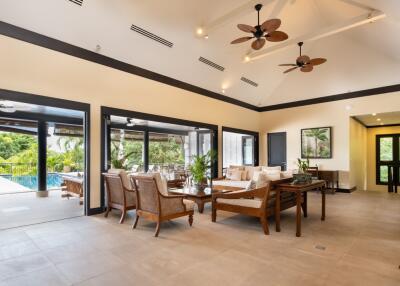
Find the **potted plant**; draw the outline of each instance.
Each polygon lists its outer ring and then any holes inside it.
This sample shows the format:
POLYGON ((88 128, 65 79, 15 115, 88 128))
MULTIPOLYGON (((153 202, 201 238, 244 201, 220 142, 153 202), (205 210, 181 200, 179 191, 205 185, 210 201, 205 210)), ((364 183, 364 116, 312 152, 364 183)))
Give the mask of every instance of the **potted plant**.
POLYGON ((193 161, 189 168, 191 172, 193 180, 197 187, 201 188, 205 188, 207 185, 207 173, 210 168, 211 168, 212 164, 215 160, 216 153, 211 150, 204 155, 196 155, 193 157, 193 161))
POLYGON ((293 174, 294 182, 294 184, 309 183, 312 181, 312 174, 308 173, 307 172, 309 168, 310 163, 308 158, 305 160, 301 160, 299 157, 297 160, 298 172, 297 174, 293 174))

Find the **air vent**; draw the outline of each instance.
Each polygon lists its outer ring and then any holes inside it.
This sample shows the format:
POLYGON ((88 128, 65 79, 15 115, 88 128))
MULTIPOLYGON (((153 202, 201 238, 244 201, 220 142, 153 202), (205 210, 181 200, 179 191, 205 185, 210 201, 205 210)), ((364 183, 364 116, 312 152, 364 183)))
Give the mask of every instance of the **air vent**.
POLYGON ((243 77, 242 76, 241 80, 246 83, 255 87, 258 87, 258 84, 255 82, 247 78, 243 77))
POLYGON ((82 6, 83 2, 83 0, 68 0, 71 2, 80 6, 82 6))
POLYGON ((205 58, 201 57, 199 59, 200 62, 204 62, 203 63, 208 65, 220 71, 224 71, 225 69, 225 68, 205 58))
POLYGON ((152 33, 139 27, 135 25, 131 25, 131 30, 136 32, 142 35, 160 43, 166 46, 171 48, 173 47, 173 43, 152 33))

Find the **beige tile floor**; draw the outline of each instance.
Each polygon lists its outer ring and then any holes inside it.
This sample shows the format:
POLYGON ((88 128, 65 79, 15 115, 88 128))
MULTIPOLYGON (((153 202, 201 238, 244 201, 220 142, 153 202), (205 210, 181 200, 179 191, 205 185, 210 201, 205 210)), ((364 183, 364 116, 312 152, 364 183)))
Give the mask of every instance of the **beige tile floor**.
POLYGON ((102 216, 76 218, 10 230, 0 231, 0 286, 11 285, 156 285, 337 285, 377 285, 381 286, 400 285, 400 195, 389 195, 385 193, 357 192, 351 194, 337 194, 327 196, 327 221, 320 222, 320 195, 310 194, 309 217, 303 220, 303 237, 295 238, 294 209, 284 212, 282 216, 282 233, 276 233, 273 227, 274 220, 270 219, 271 235, 265 236, 257 219, 221 212, 216 223, 211 223, 209 205, 204 214, 196 213, 193 228, 189 227, 186 218, 163 224, 159 238, 153 238, 154 224, 142 220, 136 230, 130 229, 134 211, 124 225, 119 225, 117 212, 106 219, 102 216))
POLYGON ((10 228, 33 224, 41 223, 53 220, 57 220, 79 216, 83 215, 83 205, 79 205, 79 198, 73 198, 69 199, 61 197, 61 190, 51 190, 48 197, 37 197, 35 192, 28 192, 8 194, 0 194, 0 230, 10 228))

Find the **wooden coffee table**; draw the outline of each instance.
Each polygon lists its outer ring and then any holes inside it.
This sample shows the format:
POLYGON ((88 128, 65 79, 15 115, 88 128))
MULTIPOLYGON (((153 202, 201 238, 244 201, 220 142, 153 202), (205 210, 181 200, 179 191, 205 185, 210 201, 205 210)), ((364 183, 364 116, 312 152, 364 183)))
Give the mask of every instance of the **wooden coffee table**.
POLYGON ((215 193, 226 192, 230 192, 233 190, 231 189, 222 189, 224 190, 218 189, 213 189, 209 187, 202 189, 200 189, 194 186, 190 186, 192 187, 186 187, 179 189, 169 189, 168 192, 172 194, 179 195, 183 195, 189 200, 193 201, 197 204, 199 212, 199 213, 203 213, 204 209, 204 204, 212 201, 212 194, 215 193))

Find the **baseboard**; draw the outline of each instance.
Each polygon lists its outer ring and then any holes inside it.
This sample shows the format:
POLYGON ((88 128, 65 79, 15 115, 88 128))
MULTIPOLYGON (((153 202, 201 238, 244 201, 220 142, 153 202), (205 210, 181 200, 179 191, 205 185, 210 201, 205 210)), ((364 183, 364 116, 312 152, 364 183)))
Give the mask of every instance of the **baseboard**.
POLYGON ((351 193, 357 190, 357 189, 358 188, 354 187, 349 189, 345 188, 340 188, 336 190, 336 192, 347 193, 351 193))
POLYGON ((90 208, 87 213, 88 217, 89 216, 95 215, 103 213, 105 211, 103 207, 99 207, 97 208, 90 208))

